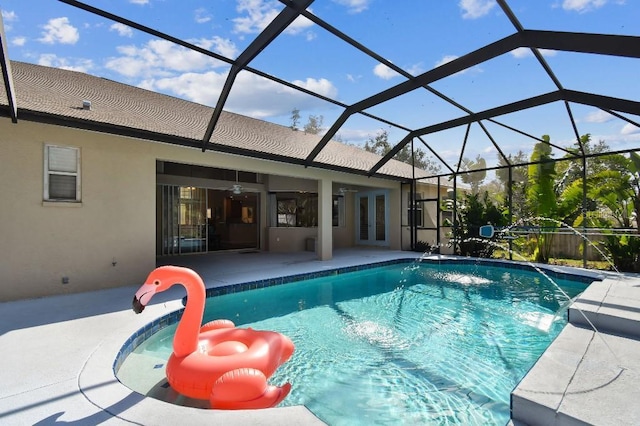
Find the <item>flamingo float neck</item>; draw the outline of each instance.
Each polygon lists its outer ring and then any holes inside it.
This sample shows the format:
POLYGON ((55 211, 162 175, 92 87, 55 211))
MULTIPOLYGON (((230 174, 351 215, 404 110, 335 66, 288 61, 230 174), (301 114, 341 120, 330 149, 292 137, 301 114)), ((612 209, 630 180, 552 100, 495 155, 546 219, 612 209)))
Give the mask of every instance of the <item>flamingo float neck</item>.
POLYGON ((198 274, 189 268, 174 266, 162 266, 154 270, 148 277, 145 283, 136 293, 133 300, 133 308, 136 313, 141 312, 154 294, 165 291, 177 283, 185 287, 187 294, 187 301, 184 311, 177 328, 173 342, 174 355, 178 357, 184 357, 198 350, 198 338, 203 317, 205 301, 205 287, 204 283, 198 274))
POLYGON ((173 342, 173 349, 175 356, 180 357, 186 356, 196 351, 198 347, 198 337, 203 317, 205 301, 205 287, 203 282, 197 274, 190 274, 184 277, 179 282, 185 287, 187 294, 186 305, 182 316, 177 327, 173 342))

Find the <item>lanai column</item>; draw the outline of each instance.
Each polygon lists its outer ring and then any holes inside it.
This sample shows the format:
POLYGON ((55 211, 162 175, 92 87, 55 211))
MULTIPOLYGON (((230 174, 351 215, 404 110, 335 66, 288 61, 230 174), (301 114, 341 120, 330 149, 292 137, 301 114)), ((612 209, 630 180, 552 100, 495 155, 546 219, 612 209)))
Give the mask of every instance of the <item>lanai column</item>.
POLYGON ((317 253, 319 260, 328 260, 332 259, 333 238, 332 213, 333 200, 332 181, 328 179, 322 179, 318 181, 318 226, 317 253))

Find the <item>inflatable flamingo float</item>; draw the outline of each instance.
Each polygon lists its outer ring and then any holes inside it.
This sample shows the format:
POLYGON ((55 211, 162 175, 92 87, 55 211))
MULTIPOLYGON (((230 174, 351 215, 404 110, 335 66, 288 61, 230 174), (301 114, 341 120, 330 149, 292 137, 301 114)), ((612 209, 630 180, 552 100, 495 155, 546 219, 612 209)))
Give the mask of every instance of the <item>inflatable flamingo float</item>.
POLYGON ((201 326, 205 300, 205 286, 200 276, 191 269, 174 266, 163 266, 152 271, 146 281, 135 294, 133 301, 133 310, 139 314, 149 302, 153 295, 166 290, 175 284, 182 284, 187 290, 187 302, 173 340, 173 352, 167 363, 166 374, 170 386, 179 393, 192 398, 210 400, 211 408, 224 409, 250 409, 274 407, 288 395, 291 385, 287 383, 281 387, 270 385, 266 381, 279 366, 290 358, 294 350, 294 346, 290 339, 277 332, 235 328, 234 323, 228 320, 216 320, 201 326))

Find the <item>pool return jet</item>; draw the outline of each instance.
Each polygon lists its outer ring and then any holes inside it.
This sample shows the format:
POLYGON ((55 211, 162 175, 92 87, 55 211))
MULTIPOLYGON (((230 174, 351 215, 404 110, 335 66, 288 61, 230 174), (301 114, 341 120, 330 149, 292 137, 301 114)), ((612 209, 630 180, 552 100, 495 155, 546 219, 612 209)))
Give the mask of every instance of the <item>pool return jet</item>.
POLYGON ((294 345, 288 337, 276 332, 236 328, 232 321, 221 319, 202 324, 205 301, 205 286, 200 276, 191 269, 174 266, 162 266, 151 272, 146 281, 135 294, 133 301, 133 311, 141 313, 154 294, 164 291, 176 284, 184 285, 188 294, 184 312, 177 327, 173 342, 173 350, 166 367, 166 376, 171 387, 178 393, 196 399, 209 400, 212 409, 251 409, 276 407, 288 394, 292 386, 288 383, 280 387, 268 384, 267 380, 279 366, 290 358, 294 351, 294 345))

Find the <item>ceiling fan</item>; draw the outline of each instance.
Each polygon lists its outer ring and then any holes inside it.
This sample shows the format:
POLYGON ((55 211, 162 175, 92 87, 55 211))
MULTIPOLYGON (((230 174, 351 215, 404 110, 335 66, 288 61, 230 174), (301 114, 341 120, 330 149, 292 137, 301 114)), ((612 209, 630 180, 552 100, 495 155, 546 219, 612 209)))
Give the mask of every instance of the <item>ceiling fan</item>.
POLYGON ((213 189, 226 191, 230 192, 235 195, 239 195, 243 193, 249 192, 253 193, 255 192, 259 192, 259 190, 255 188, 244 187, 244 186, 238 183, 237 183, 227 187, 223 187, 213 188, 213 189))
POLYGON ((213 189, 231 192, 234 195, 239 195, 246 192, 259 192, 259 190, 255 188, 251 188, 245 187, 240 183, 238 178, 239 172, 236 170, 235 172, 236 182, 230 186, 224 187, 213 188, 213 189))

